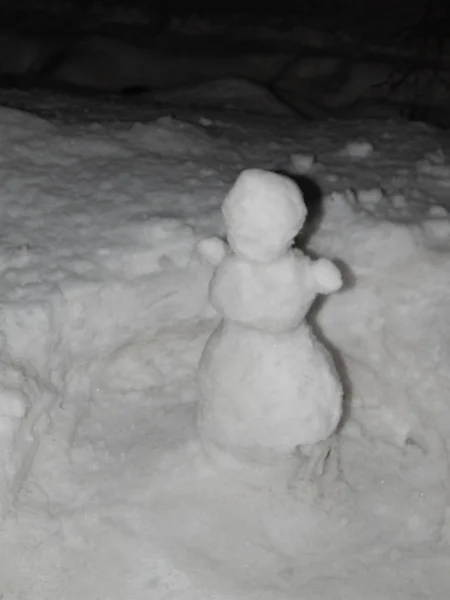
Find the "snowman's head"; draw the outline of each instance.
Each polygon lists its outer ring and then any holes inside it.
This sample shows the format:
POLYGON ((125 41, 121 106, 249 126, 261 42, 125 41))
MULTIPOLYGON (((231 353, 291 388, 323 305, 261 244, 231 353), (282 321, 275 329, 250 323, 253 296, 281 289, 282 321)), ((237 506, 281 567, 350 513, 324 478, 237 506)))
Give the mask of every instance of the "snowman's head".
POLYGON ((287 177, 259 169, 248 169, 241 173, 223 203, 222 210, 227 231, 228 243, 233 251, 244 258, 258 262, 269 262, 283 256, 291 245, 293 240, 303 225, 307 214, 301 191, 295 183, 287 177))

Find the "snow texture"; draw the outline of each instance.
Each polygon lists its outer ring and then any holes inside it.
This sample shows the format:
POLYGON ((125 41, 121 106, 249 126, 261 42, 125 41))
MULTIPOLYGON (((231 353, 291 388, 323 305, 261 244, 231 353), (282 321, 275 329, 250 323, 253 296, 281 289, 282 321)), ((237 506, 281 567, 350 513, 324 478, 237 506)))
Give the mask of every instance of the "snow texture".
MULTIPOLYGON (((447 599, 450 568, 449 483, 450 390, 450 238, 448 184, 450 143, 446 134, 420 124, 364 121, 313 123, 185 109, 175 118, 137 102, 2 91, 3 101, 54 117, 51 122, 8 107, 0 109, 0 208, 2 223, 0 263, 0 447, 0 502, 1 508, 0 593, 6 600, 153 599, 314 600, 447 599), (346 388, 346 408, 333 453, 339 475, 287 488, 275 473, 256 468, 262 475, 249 483, 212 468, 199 447, 196 417, 200 396, 195 374, 203 347, 221 320, 208 301, 208 284, 226 248, 220 240, 226 233, 220 208, 231 186, 243 169, 289 169, 291 155, 316 156, 309 173, 323 192, 323 219, 310 239, 308 252, 338 262, 346 285, 310 313, 311 325, 327 339, 346 388), (340 152, 363 139, 374 148, 368 154, 340 152), (217 235, 207 250, 212 263, 197 255, 197 243, 217 235)), ((251 355, 261 351, 261 335, 256 329, 238 341, 251 355)), ((269 352, 263 367, 274 374, 269 352)))

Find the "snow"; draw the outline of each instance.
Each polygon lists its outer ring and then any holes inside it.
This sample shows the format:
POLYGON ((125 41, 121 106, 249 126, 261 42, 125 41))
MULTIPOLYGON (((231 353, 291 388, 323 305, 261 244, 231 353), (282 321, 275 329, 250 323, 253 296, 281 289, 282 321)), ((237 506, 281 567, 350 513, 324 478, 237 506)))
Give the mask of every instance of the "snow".
POLYGON ((2 520, 0 552, 0 596, 6 599, 188 599, 279 600, 291 598, 365 600, 448 597, 450 560, 448 507, 449 367, 450 231, 448 213, 448 135, 422 124, 367 121, 307 123, 291 118, 236 115, 191 109, 175 118, 125 102, 121 105, 37 95, 14 99, 46 114, 66 115, 51 122, 6 107, 0 110, 1 250, 0 273, 1 330, 0 411, 0 500, 2 520), (200 239, 225 233, 219 206, 243 168, 289 169, 291 155, 315 155, 309 175, 319 183, 325 196, 322 222, 309 241, 310 252, 337 260, 344 274, 345 288, 314 308, 314 321, 330 347, 346 386, 346 418, 335 441, 338 476, 287 489, 276 471, 234 476, 214 467, 199 449, 195 418, 199 396, 196 371, 202 348, 219 321, 207 298, 213 268, 195 250, 200 239), (366 140, 374 152, 348 156, 342 149, 366 140))
POLYGON ((309 446, 327 440, 335 430, 341 418, 341 387, 328 354, 319 350, 316 341, 305 326, 278 335, 238 325, 226 320, 214 333, 203 353, 199 377, 203 400, 200 406, 200 436, 210 446, 217 447, 224 453, 263 464, 288 457, 300 446, 309 446))
POLYGON ((247 169, 242 172, 225 199, 222 208, 229 246, 236 255, 255 262, 264 263, 283 257, 305 220, 307 211, 300 190, 291 178, 259 169, 247 169))
POLYGON ((305 174, 311 171, 315 162, 315 156, 311 155, 293 154, 290 158, 290 162, 293 169, 294 173, 299 174, 305 174))
POLYGON ((217 237, 203 239, 198 248, 216 267, 209 288, 210 302, 222 319, 205 346, 198 367, 198 381, 201 398, 198 403, 198 433, 205 451, 224 454, 221 460, 236 456, 235 466, 239 468, 240 461, 262 464, 290 461, 306 447, 308 478, 323 470, 329 449, 324 443, 335 432, 342 415, 342 385, 330 354, 313 334, 306 321, 306 316, 318 294, 336 291, 342 286, 342 277, 337 267, 326 258, 313 260, 292 246, 306 219, 307 211, 300 188, 287 176, 260 169, 247 169, 242 171, 224 200, 222 209, 227 241, 219 245, 217 237))
POLYGON ((341 151, 342 155, 351 157, 352 158, 365 158, 371 154, 374 149, 371 143, 365 140, 354 140, 347 144, 341 151))

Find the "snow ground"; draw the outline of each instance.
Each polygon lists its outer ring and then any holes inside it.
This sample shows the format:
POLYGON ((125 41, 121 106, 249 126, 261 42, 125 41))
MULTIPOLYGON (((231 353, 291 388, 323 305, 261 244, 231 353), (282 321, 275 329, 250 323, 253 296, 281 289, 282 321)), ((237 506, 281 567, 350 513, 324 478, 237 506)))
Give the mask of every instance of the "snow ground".
POLYGON ((426 125, 375 121, 306 123, 297 119, 190 109, 179 120, 124 99, 123 104, 21 94, 8 101, 54 118, 51 122, 7 107, 0 110, 1 243, 0 284, 1 315, 0 436, 3 460, 0 466, 0 598, 46 600, 202 599, 267 600, 307 598, 313 600, 358 600, 445 599, 450 591, 448 500, 450 327, 447 313, 450 293, 449 136, 426 125), (326 196, 323 221, 310 242, 310 250, 341 260, 348 278, 346 290, 330 298, 312 315, 324 336, 333 347, 348 388, 348 416, 339 437, 340 479, 287 491, 276 479, 250 484, 213 470, 198 450, 194 423, 197 392, 195 369, 204 343, 217 322, 206 297, 210 270, 193 251, 202 236, 223 232, 219 205, 238 173, 245 167, 290 168, 292 155, 317 155, 311 174, 326 196))

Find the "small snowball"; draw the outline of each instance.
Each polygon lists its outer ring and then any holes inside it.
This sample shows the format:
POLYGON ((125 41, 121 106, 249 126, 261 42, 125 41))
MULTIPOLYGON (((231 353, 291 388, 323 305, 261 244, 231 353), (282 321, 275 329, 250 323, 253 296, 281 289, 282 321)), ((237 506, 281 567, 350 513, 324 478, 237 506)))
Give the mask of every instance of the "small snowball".
POLYGON ((313 266, 313 271, 318 287, 319 293, 328 293, 339 290, 342 286, 343 282, 341 273, 335 264, 324 258, 316 260, 313 266))
POLYGON ((445 207, 438 205, 434 205, 429 208, 428 213, 430 217, 439 218, 447 218, 449 213, 445 207))
POLYGON ((211 265, 218 266, 227 253, 227 247, 225 243, 221 238, 217 237, 212 237, 210 238, 204 239, 197 244, 197 250, 211 265))
POLYGON ((305 220, 307 212, 300 189, 290 178, 267 171, 256 169, 250 169, 242 172, 224 201, 222 210, 228 234, 228 240, 231 247, 235 252, 251 260, 264 262, 273 260, 285 253, 292 240, 301 228, 305 220))
POLYGON ((293 154, 290 158, 291 165, 296 173, 301 174, 310 172, 313 166, 316 161, 315 155, 299 154, 293 154))
POLYGON ((339 176, 335 174, 331 173, 327 175, 326 176, 326 180, 332 183, 339 181, 339 176))
POLYGON ((377 204, 384 199, 384 191, 380 188, 371 188, 373 189, 359 190, 357 193, 358 202, 362 205, 372 205, 377 204))
POLYGON ((358 141, 353 141, 347 144, 340 152, 341 155, 356 158, 365 158, 369 156, 373 153, 374 149, 373 145, 369 142, 364 140, 356 140, 358 141))

